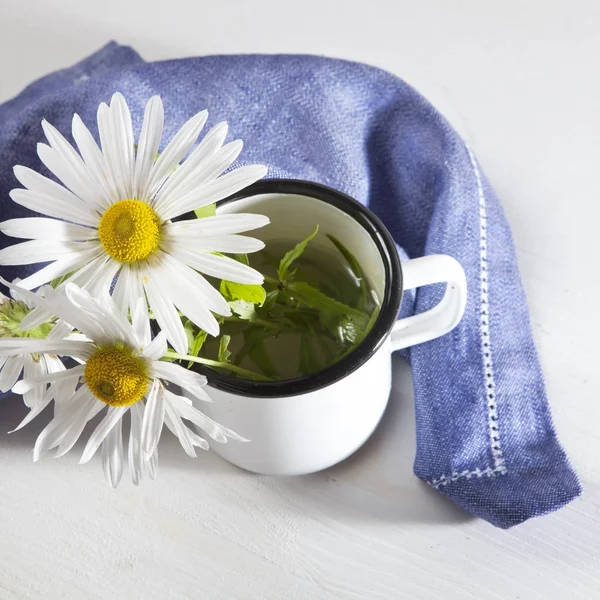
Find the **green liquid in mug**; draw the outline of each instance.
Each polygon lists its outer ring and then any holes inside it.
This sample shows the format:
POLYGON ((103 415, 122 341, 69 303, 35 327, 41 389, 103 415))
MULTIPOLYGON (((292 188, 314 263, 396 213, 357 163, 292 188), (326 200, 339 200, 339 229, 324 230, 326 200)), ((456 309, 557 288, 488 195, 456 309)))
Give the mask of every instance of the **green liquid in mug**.
MULTIPOLYGON (((251 307, 255 312, 255 320, 242 322, 236 317, 226 320, 221 326, 221 335, 230 335, 228 362, 275 380, 293 379, 320 371, 346 356, 364 339, 376 320, 379 309, 379 299, 354 259, 353 266, 332 243, 329 249, 312 242, 290 266, 290 279, 279 281, 277 268, 281 258, 290 248, 290 242, 269 242, 263 251, 248 255, 250 265, 265 275, 266 300, 262 307, 251 307)), ((219 341, 208 337, 198 356, 218 360, 219 341)), ((229 371, 229 376, 242 377, 229 371)))

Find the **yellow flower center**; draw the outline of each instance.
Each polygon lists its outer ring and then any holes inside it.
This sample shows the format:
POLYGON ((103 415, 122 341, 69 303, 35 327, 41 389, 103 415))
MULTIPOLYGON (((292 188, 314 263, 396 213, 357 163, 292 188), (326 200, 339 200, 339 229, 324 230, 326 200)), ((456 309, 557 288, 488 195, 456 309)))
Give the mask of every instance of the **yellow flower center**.
POLYGON ((148 372, 147 365, 143 358, 135 356, 129 348, 115 346, 97 349, 88 360, 85 369, 85 380, 92 393, 100 400, 112 406, 129 406, 141 400, 146 392, 148 384, 148 372))
POLYGON ((100 240, 106 252, 117 261, 124 263, 133 263, 145 259, 157 249, 160 241, 160 224, 158 216, 152 208, 143 201, 128 199, 117 202, 108 208, 101 218, 98 230, 100 240))

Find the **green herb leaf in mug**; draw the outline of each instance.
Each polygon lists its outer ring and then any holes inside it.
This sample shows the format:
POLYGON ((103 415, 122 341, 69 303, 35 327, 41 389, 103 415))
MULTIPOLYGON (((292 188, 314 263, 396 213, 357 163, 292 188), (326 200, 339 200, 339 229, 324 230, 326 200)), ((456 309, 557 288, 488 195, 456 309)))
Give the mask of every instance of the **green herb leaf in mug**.
POLYGON ((364 320, 365 326, 368 321, 368 315, 336 300, 326 295, 322 292, 304 282, 296 282, 289 284, 288 289, 295 299, 315 309, 329 311, 341 316, 347 315, 358 320, 364 320))
POLYGON ((248 284, 243 284, 222 280, 220 286, 220 293, 229 301, 241 300, 262 306, 266 298, 266 292, 262 285, 248 284))
POLYGON ((242 300, 236 300, 228 303, 232 311, 242 319, 249 321, 253 321, 257 318, 255 306, 253 303, 242 300))
POLYGON ((316 349, 314 345, 313 339, 310 334, 305 334, 301 336, 300 344, 299 363, 298 370, 303 375, 309 375, 319 371, 322 366, 316 355, 316 349))
POLYGON ((216 215, 216 205, 217 204, 213 203, 208 205, 194 210, 194 212, 197 218, 202 218, 211 217, 216 215))
POLYGON ((261 373, 269 377, 274 378, 278 377, 278 373, 266 349, 264 341, 260 341, 253 345, 253 346, 249 352, 249 355, 252 360, 259 369, 261 373))
POLYGON ((222 335, 219 342, 218 359, 221 363, 222 362, 228 363, 231 353, 228 348, 231 339, 229 335, 222 335))
POLYGON ((294 261, 300 257, 310 242, 317 235, 319 228, 318 224, 313 232, 306 238, 300 242, 291 250, 286 253, 280 262, 278 270, 278 276, 280 281, 286 281, 290 276, 289 270, 294 261))
MULTIPOLYGON (((203 330, 199 330, 192 342, 189 346, 189 354, 193 356, 198 356, 206 340, 207 336, 207 332, 203 330)), ((190 368, 192 363, 187 366, 190 368)))
POLYGON ((362 310, 366 306, 367 302, 368 286, 362 269, 356 257, 336 238, 330 234, 326 234, 326 236, 335 246, 345 259, 352 273, 358 282, 360 287, 361 300, 358 308, 362 310))
POLYGON ((246 356, 250 355, 254 348, 256 346, 263 343, 267 339, 272 336, 272 332, 261 327, 252 325, 252 326, 243 331, 243 338, 244 342, 240 350, 236 354, 235 359, 235 363, 239 365, 246 356))
POLYGON ((234 257, 237 261, 248 266, 250 265, 249 260, 247 254, 235 254, 234 257))

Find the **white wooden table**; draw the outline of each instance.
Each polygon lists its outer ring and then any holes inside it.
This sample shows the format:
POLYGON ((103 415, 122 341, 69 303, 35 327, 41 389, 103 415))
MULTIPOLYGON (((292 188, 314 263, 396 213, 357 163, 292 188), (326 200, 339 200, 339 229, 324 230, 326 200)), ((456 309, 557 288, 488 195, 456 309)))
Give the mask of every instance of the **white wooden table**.
MULTIPOLYGON (((600 286, 598 221, 600 201, 600 4, 595 0, 505 0, 501 2, 474 0, 377 0, 229 1, 102 0, 97 2, 1 0, 0 7, 0 101, 8 99, 34 78, 79 60, 112 39, 133 45, 148 60, 203 54, 246 52, 296 52, 324 54, 372 63, 400 75, 424 93, 468 139, 501 198, 512 226, 558 432, 586 486, 585 496, 561 511, 505 532, 468 516, 412 476, 415 437, 410 372, 396 360, 394 390, 386 417, 373 439, 356 456, 329 471, 297 479, 273 479, 240 472, 209 453, 192 462, 170 436, 164 436, 159 479, 136 488, 126 481, 116 492, 105 485, 99 463, 79 467, 77 454, 32 465, 30 450, 43 422, 0 440, 0 599, 240 599, 244 600, 331 599, 559 600, 600 598, 600 411, 598 355, 600 286)), ((16 401, 0 404, 0 432, 12 428, 26 412, 16 401)))

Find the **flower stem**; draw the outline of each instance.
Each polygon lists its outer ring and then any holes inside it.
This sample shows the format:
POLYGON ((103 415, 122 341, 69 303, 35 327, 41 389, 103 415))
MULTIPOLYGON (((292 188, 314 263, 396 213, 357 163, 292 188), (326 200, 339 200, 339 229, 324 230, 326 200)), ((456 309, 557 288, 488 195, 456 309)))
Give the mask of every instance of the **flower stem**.
POLYGON ((273 378, 268 377, 245 369, 233 364, 189 355, 182 355, 172 351, 167 351, 163 357, 184 361, 189 361, 220 369, 228 370, 241 376, 247 379, 262 381, 273 381, 273 378))

